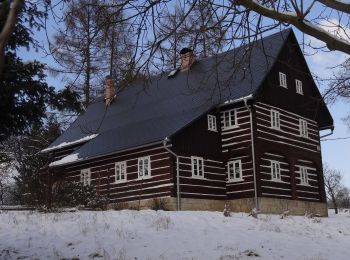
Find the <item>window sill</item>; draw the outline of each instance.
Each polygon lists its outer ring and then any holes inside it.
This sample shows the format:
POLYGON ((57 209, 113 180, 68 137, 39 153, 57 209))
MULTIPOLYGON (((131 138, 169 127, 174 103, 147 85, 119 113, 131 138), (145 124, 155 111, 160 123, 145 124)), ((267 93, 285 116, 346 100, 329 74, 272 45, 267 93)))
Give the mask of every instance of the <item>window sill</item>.
POLYGON ((278 179, 272 179, 269 181, 273 182, 282 183, 287 183, 283 181, 278 179))
POLYGON ((299 186, 312 187, 310 184, 306 183, 302 183, 298 184, 299 186))
POLYGON ((125 183, 128 181, 126 180, 118 180, 120 181, 115 181, 114 184, 118 184, 125 183))
POLYGON ((215 132, 217 133, 218 131, 219 130, 209 129, 208 130, 208 131, 215 132))
POLYGON ((137 181, 138 180, 143 180, 152 178, 152 176, 147 176, 145 177, 138 177, 137 181))
POLYGON ((235 180, 231 179, 225 182, 229 183, 233 183, 242 182, 245 180, 243 178, 239 179, 233 179, 235 180))
POLYGON ((223 131, 228 130, 240 128, 239 127, 238 125, 234 125, 236 126, 223 127, 222 129, 223 131))
POLYGON ((287 89, 289 88, 286 86, 285 86, 280 85, 280 87, 287 89))
POLYGON ((193 176, 192 174, 192 178, 197 179, 207 179, 203 176, 204 177, 198 176, 193 176))
POLYGON ((279 128, 277 127, 270 126, 270 129, 279 130, 281 130, 280 126, 279 128))

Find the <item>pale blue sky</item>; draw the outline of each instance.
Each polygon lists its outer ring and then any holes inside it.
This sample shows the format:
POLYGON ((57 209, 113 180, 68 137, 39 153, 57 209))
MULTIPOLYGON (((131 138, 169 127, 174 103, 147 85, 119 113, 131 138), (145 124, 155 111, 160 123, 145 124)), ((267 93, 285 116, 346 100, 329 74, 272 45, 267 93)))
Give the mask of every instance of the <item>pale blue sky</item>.
MULTIPOLYGON (((340 170, 343 174, 345 183, 350 188, 350 139, 345 140, 323 141, 321 142, 323 162, 328 164, 332 168, 340 170)), ((345 54, 338 52, 323 52, 321 51, 311 56, 307 56, 306 59, 312 72, 323 77, 331 76, 334 71, 330 68, 336 65, 341 61, 345 60, 346 56, 345 54)), ((343 101, 339 101, 334 104, 329 106, 330 111, 334 119, 335 129, 334 134, 326 138, 334 138, 350 136, 350 129, 345 124, 342 119, 350 112, 350 107, 349 102, 347 103, 343 101)), ((20 50, 20 56, 27 60, 31 60, 36 59, 49 65, 55 64, 53 59, 49 56, 45 56, 43 52, 35 52, 32 48, 29 52, 25 49, 20 50)), ((59 79, 48 75, 47 82, 51 85, 57 88, 61 88, 63 84, 59 79)), ((38 40, 46 45, 46 37, 44 32, 40 32, 35 35, 38 40)), ((311 40, 316 45, 323 45, 313 38, 308 36, 305 36, 307 40, 311 40)), ((294 30, 300 43, 302 35, 296 28, 294 30)), ((325 86, 319 86, 322 92, 325 86)), ((321 135, 328 133, 328 131, 323 131, 321 135)))

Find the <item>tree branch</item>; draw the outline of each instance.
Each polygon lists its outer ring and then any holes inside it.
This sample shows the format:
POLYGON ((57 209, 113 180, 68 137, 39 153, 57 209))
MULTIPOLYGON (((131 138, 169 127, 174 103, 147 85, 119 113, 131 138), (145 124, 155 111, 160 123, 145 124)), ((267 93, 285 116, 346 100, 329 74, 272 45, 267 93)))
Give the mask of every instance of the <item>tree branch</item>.
POLYGON ((350 4, 342 1, 332 0, 318 0, 318 1, 326 6, 345 13, 350 14, 350 4))
POLYGON ((336 50, 341 51, 345 53, 350 54, 350 43, 333 35, 322 28, 307 21, 295 13, 291 12, 280 12, 271 8, 264 6, 256 1, 252 0, 236 0, 237 4, 241 5, 249 9, 275 20, 293 25, 299 29, 299 30, 324 42, 330 50, 336 50))

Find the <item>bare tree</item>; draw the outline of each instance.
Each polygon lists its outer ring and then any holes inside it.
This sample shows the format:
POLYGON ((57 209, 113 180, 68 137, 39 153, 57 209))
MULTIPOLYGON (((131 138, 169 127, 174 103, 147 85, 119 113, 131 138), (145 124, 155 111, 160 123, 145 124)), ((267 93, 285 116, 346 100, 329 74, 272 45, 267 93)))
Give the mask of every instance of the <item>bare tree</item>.
POLYGON ((333 205, 335 212, 335 214, 339 214, 338 213, 339 202, 338 204, 339 193, 343 188, 342 181, 342 176, 339 170, 330 169, 326 164, 324 167, 324 181, 328 198, 331 202, 333 205))

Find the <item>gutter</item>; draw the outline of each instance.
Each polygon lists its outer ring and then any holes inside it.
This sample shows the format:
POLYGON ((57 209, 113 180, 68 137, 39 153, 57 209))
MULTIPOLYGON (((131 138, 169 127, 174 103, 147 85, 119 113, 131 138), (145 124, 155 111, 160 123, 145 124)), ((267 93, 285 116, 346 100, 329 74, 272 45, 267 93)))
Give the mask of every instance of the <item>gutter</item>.
POLYGON ((258 212, 259 210, 259 206, 257 192, 257 184, 256 171, 255 152, 254 139, 253 124, 252 107, 247 105, 247 100, 252 98, 252 95, 249 96, 243 99, 245 107, 249 110, 250 116, 250 122, 251 126, 250 128, 252 152, 252 157, 253 171, 254 185, 254 189, 255 207, 258 212))
POLYGON ((334 127, 330 129, 331 131, 331 132, 322 136, 320 136, 320 139, 326 137, 327 137, 333 134, 334 128, 334 127))
POLYGON ((165 149, 174 156, 175 156, 176 160, 176 171, 177 187, 177 211, 180 211, 181 209, 181 203, 180 190, 179 167, 179 156, 173 151, 167 147, 167 142, 171 140, 167 137, 165 137, 163 141, 163 145, 164 149, 165 149))

